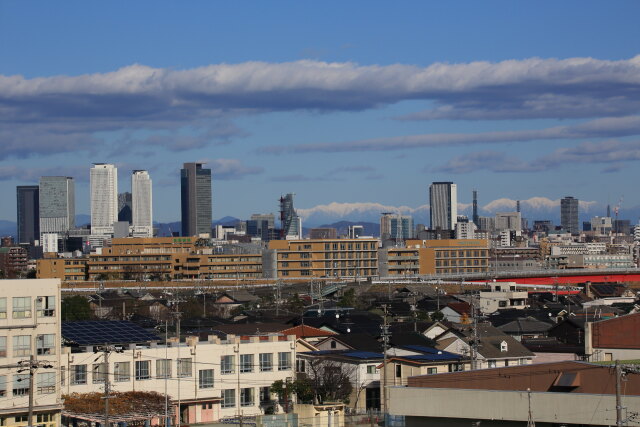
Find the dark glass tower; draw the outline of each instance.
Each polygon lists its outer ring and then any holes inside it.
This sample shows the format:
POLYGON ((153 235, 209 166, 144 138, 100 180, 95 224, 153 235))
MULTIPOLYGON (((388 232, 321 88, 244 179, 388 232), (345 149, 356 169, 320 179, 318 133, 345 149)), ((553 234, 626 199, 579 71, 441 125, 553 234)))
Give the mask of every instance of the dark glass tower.
POLYGON ((184 163, 181 173, 181 200, 182 236, 194 236, 202 234, 206 234, 211 235, 212 217, 211 169, 203 168, 203 163, 184 163))
POLYGON ((579 226, 579 200, 575 198, 569 196, 561 199, 561 225, 563 229, 572 234, 579 234, 580 231, 579 226))
POLYGON ((35 240, 40 240, 39 215, 39 186, 34 185, 30 186, 17 186, 17 244, 33 244, 35 240))

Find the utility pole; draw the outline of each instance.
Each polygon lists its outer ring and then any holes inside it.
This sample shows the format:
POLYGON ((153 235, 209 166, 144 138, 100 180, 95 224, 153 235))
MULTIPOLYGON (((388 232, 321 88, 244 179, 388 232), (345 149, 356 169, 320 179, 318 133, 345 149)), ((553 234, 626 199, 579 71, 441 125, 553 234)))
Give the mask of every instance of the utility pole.
POLYGON ((531 407, 531 389, 529 388, 527 389, 528 401, 528 420, 527 427, 535 427, 535 421, 534 421, 532 412, 531 407))
POLYGON ((28 360, 19 361, 16 367, 22 368, 17 371, 22 372, 28 369, 29 371, 29 384, 28 407, 28 419, 27 421, 29 426, 34 426, 33 419, 34 400, 35 374, 38 368, 53 368, 53 365, 46 361, 36 361, 34 355, 31 355, 28 360), (24 367, 28 364, 28 368, 24 367))
POLYGON ((384 420, 383 425, 386 427, 387 425, 388 400, 387 397, 387 354, 389 339, 389 329, 387 321, 388 309, 387 303, 382 305, 384 311, 382 332, 383 344, 383 385, 382 392, 383 390, 382 403, 382 413, 384 420))
POLYGON ((103 399, 105 400, 104 413, 104 427, 110 427, 109 415, 110 383, 109 360, 109 353, 114 352, 122 353, 124 351, 122 349, 118 349, 113 345, 106 344, 102 347, 97 350, 103 352, 104 362, 104 394, 103 399))
POLYGON ((470 348, 471 352, 471 369, 473 370, 477 369, 477 356, 478 342, 477 323, 477 319, 475 301, 475 296, 471 296, 471 305, 472 327, 472 340, 470 348))
POLYGON ((622 370, 618 360, 616 360, 615 367, 615 376, 616 398, 616 426, 623 426, 623 419, 621 399, 621 388, 622 370))
MULTIPOLYGON (((175 298, 167 302, 171 305, 173 310, 172 314, 176 320, 176 335, 178 347, 177 346, 178 352, 177 356, 178 360, 178 367, 181 367, 180 360, 180 324, 181 314, 182 314, 179 310, 179 303, 185 301, 180 298, 175 298)), ((176 416, 177 422, 177 426, 179 427, 181 422, 181 397, 180 393, 181 389, 180 384, 181 375, 179 371, 177 374, 178 398, 177 412, 176 416)))

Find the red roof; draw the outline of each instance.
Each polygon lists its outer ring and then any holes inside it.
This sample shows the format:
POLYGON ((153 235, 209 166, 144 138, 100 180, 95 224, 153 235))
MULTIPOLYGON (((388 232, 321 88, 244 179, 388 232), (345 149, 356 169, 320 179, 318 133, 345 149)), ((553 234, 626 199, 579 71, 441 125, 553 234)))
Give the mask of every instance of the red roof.
POLYGON ((471 306, 469 303, 463 302, 451 302, 447 304, 447 306, 456 312, 460 314, 465 314, 470 315, 471 313, 471 306))
POLYGON ((299 326, 292 327, 288 329, 282 330, 281 333, 285 335, 296 335, 296 338, 321 337, 326 337, 336 335, 336 333, 317 328, 311 326, 303 325, 297 325, 299 326))

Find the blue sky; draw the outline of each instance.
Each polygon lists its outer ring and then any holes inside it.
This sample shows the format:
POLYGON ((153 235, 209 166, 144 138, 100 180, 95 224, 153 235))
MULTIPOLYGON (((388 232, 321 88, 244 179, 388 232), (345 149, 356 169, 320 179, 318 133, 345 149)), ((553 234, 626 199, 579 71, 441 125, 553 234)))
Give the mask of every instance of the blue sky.
POLYGON ((87 180, 92 161, 119 164, 120 191, 129 190, 131 169, 148 169, 154 182, 154 217, 160 221, 179 220, 179 169, 184 161, 207 161, 214 174, 214 217, 248 217, 251 213, 275 211, 280 194, 296 192, 296 206, 309 216, 322 210, 344 213, 403 206, 408 213, 428 203, 428 186, 431 181, 450 180, 458 184, 459 202, 469 204, 474 187, 487 211, 508 210, 516 198, 533 212, 557 209, 558 199, 569 194, 585 201, 584 208, 600 215, 603 205, 625 196, 622 212, 640 205, 637 187, 640 152, 640 26, 636 25, 640 2, 545 1, 532 3, 507 1, 469 2, 298 2, 174 2, 152 1, 120 2, 40 2, 0 1, 0 195, 11 202, 0 205, 0 219, 15 220, 15 186, 37 182, 39 175, 71 175, 77 179, 77 213, 89 213, 87 180))

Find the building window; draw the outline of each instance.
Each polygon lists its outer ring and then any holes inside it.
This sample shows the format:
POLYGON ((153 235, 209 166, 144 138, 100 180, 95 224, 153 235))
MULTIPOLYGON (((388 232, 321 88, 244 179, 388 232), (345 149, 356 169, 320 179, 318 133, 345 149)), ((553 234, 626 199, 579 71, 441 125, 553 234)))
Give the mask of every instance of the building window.
POLYGON ((7 337, 5 336, 0 336, 0 357, 6 357, 7 355, 7 337))
POLYGON ((506 341, 502 341, 500 345, 500 351, 503 352, 507 352, 508 350, 508 345, 506 341))
POLYGON ((235 389, 226 389, 222 390, 222 400, 221 407, 224 408, 230 408, 235 407, 235 389))
POLYGON ((156 361, 156 378, 171 378, 171 360, 169 359, 161 359, 156 361))
POLYGON ((253 372, 253 354, 243 354, 241 355, 240 356, 240 372, 243 373, 248 373, 253 372))
POLYGON ((27 318, 31 317, 31 297, 13 297, 13 319, 27 318))
POLYGON ((296 372, 301 373, 307 372, 306 371, 306 360, 302 359, 296 359, 296 372))
POLYGON ((54 422, 55 419, 53 414, 49 413, 47 414, 37 414, 37 422, 40 423, 47 423, 54 422))
POLYGON ((395 367, 395 377, 397 378, 401 378, 402 376, 402 365, 398 364, 396 364, 395 367))
POLYGON ((178 377, 191 377, 192 375, 192 359, 190 358, 180 358, 177 362, 177 373, 178 377))
POLYGON ((254 389, 250 387, 251 388, 241 388, 240 391, 240 402, 241 406, 245 407, 248 406, 253 406, 254 404, 254 389))
POLYGON ((151 375, 150 374, 150 366, 151 362, 147 360, 148 361, 136 361, 135 364, 135 379, 138 380, 145 380, 150 379, 151 375))
POLYGON ((6 297, 2 297, 1 299, 0 297, 0 319, 6 319, 7 317, 6 297))
POLYGON ((19 335, 13 337, 13 351, 14 357, 20 357, 29 356, 31 353, 31 335, 19 335))
POLYGON ((45 334, 43 335, 38 335, 36 339, 37 355, 50 355, 55 354, 55 334, 45 334))
POLYGON ((26 396, 29 392, 29 374, 18 374, 14 376, 13 391, 13 396, 26 396))
POLYGON ((263 386, 265 387, 260 387, 260 396, 259 396, 261 405, 262 404, 266 404, 270 402, 271 400, 271 396, 270 387, 268 386, 263 386))
POLYGON ((278 370, 281 371, 286 370, 290 370, 291 368, 291 353, 289 352, 279 352, 278 355, 278 370))
POLYGON ((376 372, 376 365, 367 365, 367 374, 375 374, 376 372))
POLYGON ((37 317, 55 317, 55 296, 43 296, 36 299, 36 305, 37 317))
POLYGON ((1 375, 0 378, 0 398, 5 397, 7 396, 6 379, 7 378, 5 375, 1 375))
POLYGON ((427 374, 437 374, 437 367, 432 367, 434 368, 428 368, 427 370, 427 374))
POLYGON ((116 362, 114 365, 114 380, 117 382, 126 382, 130 381, 130 362, 116 362))
POLYGON ((261 372, 265 372, 272 371, 273 368, 272 353, 260 353, 259 356, 260 370, 261 372))
POLYGON ((231 374, 235 372, 235 360, 234 362, 235 357, 232 355, 221 356, 221 374, 231 374))
POLYGON ((71 384, 76 385, 87 384, 87 365, 73 365, 70 367, 71 375, 71 384))
POLYGON ((199 388, 202 389, 209 388, 213 388, 214 386, 214 370, 212 369, 205 369, 203 370, 199 370, 199 388))
POLYGON ((498 365, 496 365, 496 360, 489 360, 488 363, 488 368, 494 368, 498 365))
POLYGON ((55 393, 56 380, 56 376, 55 372, 47 372, 43 373, 38 373, 37 378, 37 390, 38 394, 50 394, 55 393))
POLYGON ((103 363, 95 363, 97 364, 93 364, 92 373, 92 380, 94 384, 97 383, 104 383, 107 375, 107 365, 103 363))

